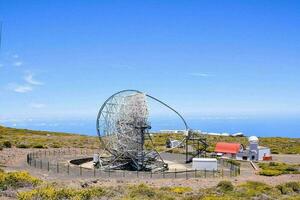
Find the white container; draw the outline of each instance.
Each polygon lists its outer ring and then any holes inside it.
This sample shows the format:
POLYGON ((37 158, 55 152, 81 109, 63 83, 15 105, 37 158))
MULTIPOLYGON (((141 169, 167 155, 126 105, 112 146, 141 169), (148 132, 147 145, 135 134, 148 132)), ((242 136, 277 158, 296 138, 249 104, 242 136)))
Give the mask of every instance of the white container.
POLYGON ((192 168, 198 170, 206 170, 211 171, 215 170, 216 172, 217 168, 217 159, 215 158, 193 158, 192 163, 192 168))

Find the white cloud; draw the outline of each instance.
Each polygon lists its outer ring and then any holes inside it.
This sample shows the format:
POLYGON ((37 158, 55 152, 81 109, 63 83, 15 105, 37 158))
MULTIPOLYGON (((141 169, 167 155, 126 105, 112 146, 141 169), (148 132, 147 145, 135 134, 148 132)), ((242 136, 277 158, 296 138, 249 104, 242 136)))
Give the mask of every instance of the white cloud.
POLYGON ((31 73, 28 73, 24 78, 24 80, 28 83, 32 85, 43 85, 43 83, 34 79, 33 76, 35 76, 31 73))
POLYGON ((32 108, 38 109, 46 107, 45 106, 45 104, 37 103, 31 103, 30 106, 32 108))
POLYGON ((15 62, 14 61, 13 65, 19 67, 17 66, 22 66, 23 64, 23 62, 19 61, 15 62))
POLYGON ((14 90, 12 91, 19 93, 26 93, 31 91, 34 89, 30 86, 28 85, 18 85, 12 89, 14 90))
POLYGON ((189 73, 189 75, 197 77, 209 77, 213 75, 206 73, 193 72, 195 73, 189 73))

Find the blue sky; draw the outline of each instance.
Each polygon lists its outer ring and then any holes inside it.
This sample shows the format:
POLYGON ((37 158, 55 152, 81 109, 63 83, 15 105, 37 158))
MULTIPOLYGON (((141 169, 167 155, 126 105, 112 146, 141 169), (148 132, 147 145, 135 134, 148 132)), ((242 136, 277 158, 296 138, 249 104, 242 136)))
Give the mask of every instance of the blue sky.
MULTIPOLYGON (((98 110, 105 98, 115 91, 129 88, 141 90, 163 100, 179 110, 185 116, 259 117, 264 116, 300 116, 300 1, 124 1, 29 1, 0 0, 0 19, 3 23, 2 42, 0 53, 0 120, 5 121, 20 119, 68 119, 95 118, 98 110)), ((150 111, 157 115, 161 114, 160 109, 155 107, 150 111)))

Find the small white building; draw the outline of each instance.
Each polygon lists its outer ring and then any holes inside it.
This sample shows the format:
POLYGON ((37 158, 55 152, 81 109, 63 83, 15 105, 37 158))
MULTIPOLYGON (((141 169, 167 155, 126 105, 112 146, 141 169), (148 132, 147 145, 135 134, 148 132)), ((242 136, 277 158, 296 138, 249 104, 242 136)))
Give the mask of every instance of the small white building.
POLYGON ((268 158, 270 159, 271 153, 270 148, 266 147, 259 146, 259 140, 256 136, 252 136, 248 138, 249 143, 249 147, 247 147, 244 151, 237 154, 236 159, 239 160, 264 160, 268 158))
POLYGON ((193 158, 192 163, 192 168, 198 170, 206 170, 210 171, 217 170, 217 159, 215 158, 193 158))

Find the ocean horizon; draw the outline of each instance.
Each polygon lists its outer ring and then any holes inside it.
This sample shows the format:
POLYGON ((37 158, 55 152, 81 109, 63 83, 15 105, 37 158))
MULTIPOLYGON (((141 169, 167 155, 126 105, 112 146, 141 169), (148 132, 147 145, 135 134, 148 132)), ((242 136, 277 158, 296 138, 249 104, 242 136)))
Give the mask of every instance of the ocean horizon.
MULTIPOLYGON (((236 118, 232 117, 226 118, 208 117, 206 118, 187 118, 186 120, 190 128, 194 130, 200 130, 204 132, 215 133, 227 133, 231 134, 241 132, 248 136, 255 135, 259 137, 281 137, 300 138, 300 117, 284 118, 236 118)), ((0 125, 16 128, 61 132, 73 133, 85 135, 96 136, 96 119, 82 119, 84 120, 76 119, 52 120, 34 120, 21 121, 0 121, 0 125)), ((178 119, 157 117, 150 119, 151 123, 151 132, 156 132, 160 130, 184 130, 184 124, 178 119)))

